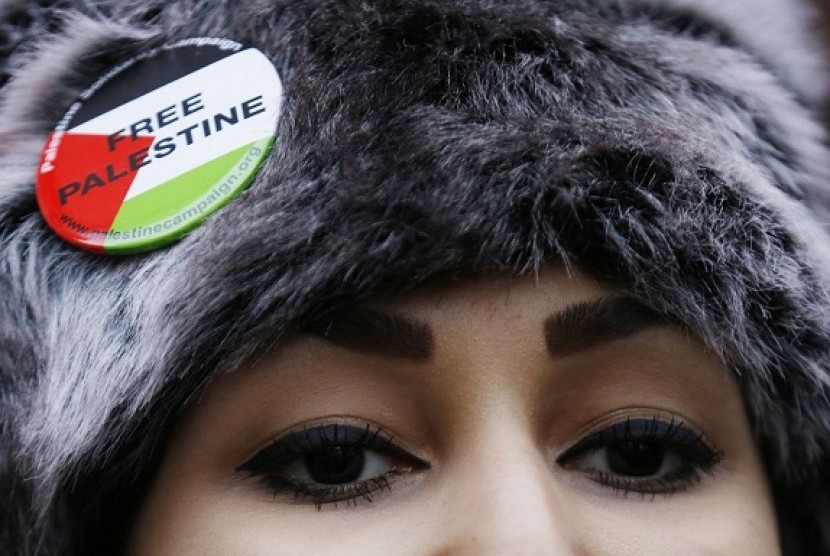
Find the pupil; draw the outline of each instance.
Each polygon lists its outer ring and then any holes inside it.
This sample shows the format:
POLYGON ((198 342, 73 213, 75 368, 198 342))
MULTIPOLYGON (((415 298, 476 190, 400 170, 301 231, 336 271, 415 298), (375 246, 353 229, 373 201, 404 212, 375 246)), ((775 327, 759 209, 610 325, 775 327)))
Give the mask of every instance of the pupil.
POLYGON ((657 444, 638 441, 627 441, 609 448, 608 457, 609 468, 613 473, 626 476, 643 477, 656 474, 662 466, 665 456, 665 448, 657 444))
POLYGON ((305 462, 309 474, 314 481, 324 484, 340 484, 352 482, 358 479, 362 473, 365 461, 365 454, 362 449, 346 446, 333 446, 318 451, 306 457, 305 462))

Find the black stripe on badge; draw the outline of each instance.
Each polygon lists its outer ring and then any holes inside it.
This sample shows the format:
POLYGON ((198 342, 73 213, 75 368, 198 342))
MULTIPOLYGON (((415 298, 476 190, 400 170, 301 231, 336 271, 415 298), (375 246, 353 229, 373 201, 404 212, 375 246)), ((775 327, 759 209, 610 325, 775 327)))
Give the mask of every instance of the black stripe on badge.
POLYGON ((159 51, 154 55, 138 61, 113 77, 84 102, 71 120, 69 128, 78 126, 141 96, 225 58, 246 50, 222 49, 213 45, 188 45, 159 51))

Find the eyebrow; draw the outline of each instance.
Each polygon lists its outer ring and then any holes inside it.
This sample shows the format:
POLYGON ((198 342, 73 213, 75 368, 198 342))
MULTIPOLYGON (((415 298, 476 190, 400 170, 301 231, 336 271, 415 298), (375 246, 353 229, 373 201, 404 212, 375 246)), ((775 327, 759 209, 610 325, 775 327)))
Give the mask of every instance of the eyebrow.
POLYGON ((418 362, 431 359, 434 343, 432 331, 428 325, 415 319, 398 315, 384 313, 364 307, 346 306, 314 319, 304 324, 299 331, 316 335, 338 346, 361 352, 367 352, 398 357, 418 362))
POLYGON ((550 354, 555 357, 571 354, 622 338, 630 336, 647 328, 669 324, 673 324, 671 320, 630 297, 613 297, 576 303, 547 318, 544 324, 544 332, 547 348, 550 354))
MULTIPOLYGON (((366 352, 408 359, 417 362, 429 360, 434 352, 434 337, 429 325, 411 317, 385 313, 369 308, 349 305, 325 313, 306 322, 299 328, 300 332, 316 335, 337 346, 360 352, 366 352)), ((544 323, 544 335, 547 348, 552 357, 559 357, 588 349, 595 346, 632 335, 646 328, 668 324, 673 321, 630 297, 612 297, 576 303, 547 318, 544 323)))

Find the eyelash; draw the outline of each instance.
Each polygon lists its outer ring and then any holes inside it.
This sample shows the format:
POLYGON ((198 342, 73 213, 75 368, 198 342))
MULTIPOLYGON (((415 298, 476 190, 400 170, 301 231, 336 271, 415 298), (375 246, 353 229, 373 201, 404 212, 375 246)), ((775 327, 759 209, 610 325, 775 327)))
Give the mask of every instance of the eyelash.
MULTIPOLYGON (((314 504, 319 511, 326 504, 356 505, 360 501, 373 502, 376 494, 390 489, 395 480, 407 474, 431 469, 430 463, 415 456, 399 445, 390 434, 380 427, 368 424, 362 427, 349 424, 331 423, 305 427, 288 433, 276 439, 239 467, 236 471, 263 479, 274 496, 291 494, 296 502, 314 504), (388 471, 360 480, 353 478, 344 482, 327 484, 300 479, 287 472, 297 462, 307 475, 310 461, 316 456, 341 456, 344 451, 360 454, 360 476, 364 474, 367 452, 395 462, 388 471)), ((710 445, 704 436, 674 417, 668 420, 655 416, 651 418, 631 418, 611 424, 583 438, 558 456, 555 462, 564 468, 579 471, 592 480, 627 498, 631 492, 646 496, 670 495, 687 489, 701 481, 702 473, 713 475, 713 471, 724 455, 710 445), (673 454, 677 460, 676 469, 662 477, 635 477, 586 467, 585 462, 606 450, 621 450, 625 445, 655 448, 673 454)))
MULTIPOLYGON (((669 421, 657 417, 647 418, 631 418, 610 425, 582 439, 556 458, 556 463, 567 469, 578 469, 579 463, 604 450, 635 446, 654 448, 673 454, 677 460, 676 469, 662 477, 649 476, 640 478, 594 469, 580 469, 592 480, 626 497, 631 493, 639 494, 644 498, 648 496, 669 495, 688 489, 702 480, 702 474, 713 476, 715 467, 723 460, 723 453, 712 446, 703 435, 682 422, 672 417, 669 421)), ((661 468, 666 464, 661 460, 661 468)))
POLYGON ((348 505, 355 505, 361 500, 368 502, 374 501, 374 494, 390 489, 395 479, 412 472, 430 469, 430 464, 408 452, 395 441, 393 436, 380 427, 368 424, 362 427, 347 424, 332 423, 306 427, 290 432, 274 441, 236 469, 251 476, 263 478, 274 496, 290 493, 297 502, 310 502, 320 510, 323 505, 344 502, 348 505), (293 462, 301 462, 308 468, 308 459, 324 454, 328 450, 334 450, 336 454, 351 450, 359 452, 361 460, 365 461, 365 453, 369 452, 397 462, 392 468, 382 474, 359 481, 328 486, 300 480, 292 476, 286 476, 286 470, 293 462))

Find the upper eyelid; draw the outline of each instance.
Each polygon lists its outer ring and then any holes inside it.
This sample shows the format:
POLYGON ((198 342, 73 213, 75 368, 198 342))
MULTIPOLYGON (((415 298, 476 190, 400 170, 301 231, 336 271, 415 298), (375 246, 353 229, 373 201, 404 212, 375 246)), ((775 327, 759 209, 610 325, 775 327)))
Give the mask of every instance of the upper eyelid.
POLYGON ((560 452, 575 444, 581 439, 621 422, 628 420, 655 420, 669 422, 681 423, 684 427, 701 436, 711 445, 715 445, 711 440, 710 435, 706 434, 704 428, 697 419, 674 407, 659 405, 652 406, 648 405, 633 404, 620 407, 610 411, 601 413, 596 417, 583 423, 568 433, 567 438, 576 439, 569 442, 561 442, 559 446, 566 446, 560 452))
MULTIPOLYGON (((647 417, 643 416, 604 423, 602 427, 597 427, 582 434, 579 439, 560 452, 555 458, 556 463, 561 464, 573 457, 593 448, 609 445, 613 442, 618 442, 626 438, 601 439, 601 435, 607 431, 613 430, 616 435, 616 427, 632 421, 642 422, 646 421, 652 424, 653 429, 668 427, 668 431, 661 431, 662 437, 656 437, 657 440, 671 440, 680 437, 687 440, 690 447, 695 443, 703 447, 713 457, 723 459, 723 452, 701 431, 696 427, 674 416, 667 419, 663 417, 647 417)), ((640 436, 644 438, 654 437, 655 429, 651 436, 647 434, 640 436)))
POLYGON ((293 433, 300 432, 306 429, 312 429, 319 426, 336 423, 342 426, 354 426, 359 428, 363 428, 367 426, 379 430, 397 444, 403 444, 398 440, 400 436, 389 428, 370 419, 356 418, 338 415, 328 415, 293 424, 263 438, 257 443, 255 448, 248 450, 242 460, 247 461, 263 450, 274 444, 277 441, 293 433))
MULTIPOLYGON (((325 427, 333 426, 342 427, 351 434, 358 427, 339 423, 321 423, 313 426, 304 425, 284 432, 275 437, 266 445, 260 448, 244 463, 237 467, 237 470, 243 469, 259 458, 267 457, 272 461, 281 460, 290 461, 306 453, 310 450, 316 449, 325 442, 330 443, 337 438, 328 439, 327 433, 323 432, 322 441, 313 440, 309 435, 309 431, 326 430, 325 427)), ((371 426, 367 424, 361 431, 365 431, 366 438, 372 436, 376 438, 380 430, 375 428, 373 436, 369 432, 371 426)), ((348 440, 344 438, 342 442, 348 440)))
POLYGON ((238 472, 245 472, 251 474, 261 474, 277 462, 281 465, 289 463, 315 449, 328 445, 345 444, 364 447, 386 456, 412 459, 421 467, 431 467, 428 461, 418 456, 399 442, 394 434, 379 426, 366 423, 362 425, 335 422, 319 423, 312 426, 306 425, 289 430, 276 437, 268 444, 258 450, 235 469, 238 472), (322 441, 313 441, 307 436, 310 431, 326 430, 325 427, 339 427, 351 435, 351 439, 340 440, 323 432, 322 441), (277 455, 273 452, 284 452, 277 455), (303 442, 308 442, 304 447, 303 442))

